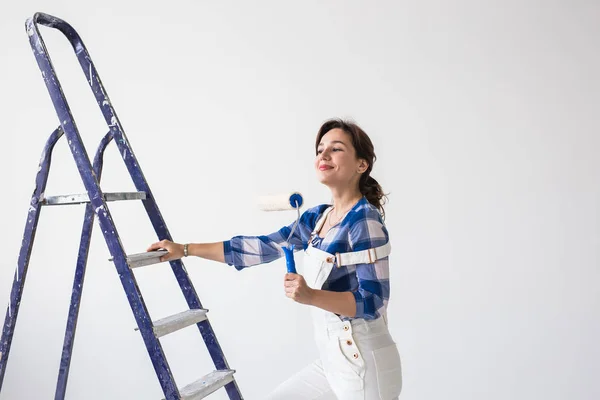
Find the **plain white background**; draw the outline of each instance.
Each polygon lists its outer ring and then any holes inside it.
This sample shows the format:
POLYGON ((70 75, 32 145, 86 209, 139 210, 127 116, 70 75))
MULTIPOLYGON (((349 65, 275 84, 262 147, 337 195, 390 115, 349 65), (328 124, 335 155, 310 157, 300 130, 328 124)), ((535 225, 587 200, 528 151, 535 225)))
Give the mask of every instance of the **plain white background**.
MULTIPOLYGON (((23 22, 39 10, 68 20, 83 37, 174 238, 183 242, 221 241, 237 234, 267 234, 294 220, 294 213, 262 213, 253 202, 256 195, 301 190, 309 206, 330 201, 327 190, 317 183, 312 165, 314 136, 327 117, 352 117, 371 135, 379 158, 372 173, 390 194, 386 222, 392 238, 390 328, 402 354, 404 373, 403 399, 599 399, 598 373, 600 366, 600 177, 598 108, 600 104, 600 5, 594 1, 307 1, 301 2, 115 1, 37 1, 3 3, 0 7, 0 112, 2 123, 0 301, 7 303, 42 145, 58 122, 28 43, 23 22)), ((239 272, 223 264, 190 258, 186 264, 246 399, 257 399, 316 357, 308 311, 283 295, 283 260, 239 272)), ((43 209, 10 358, 0 399, 50 398, 54 393, 84 206, 43 209)), ((95 226, 67 395, 71 399, 160 399, 161 392, 105 244, 95 226)), ((90 155, 107 130, 68 42, 56 30, 42 31, 90 155)), ((179 385, 185 385, 213 369, 196 329, 190 328, 162 340, 179 385)), ((182 311, 185 305, 168 265, 158 264, 135 273, 153 319, 182 311)), ((110 204, 127 252, 142 252, 156 238, 139 202, 110 204)), ((63 140, 56 146, 47 195, 77 193, 84 188, 63 140)), ((134 190, 115 148, 107 150, 103 187, 106 192, 134 190)), ((212 397, 226 399, 223 391, 212 397)))

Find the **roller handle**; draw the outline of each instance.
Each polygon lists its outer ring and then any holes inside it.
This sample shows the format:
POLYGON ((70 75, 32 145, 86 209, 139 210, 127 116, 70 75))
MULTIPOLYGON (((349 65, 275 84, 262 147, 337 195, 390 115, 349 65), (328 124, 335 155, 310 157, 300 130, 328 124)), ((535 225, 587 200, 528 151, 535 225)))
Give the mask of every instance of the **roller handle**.
POLYGON ((294 245, 290 245, 290 247, 283 247, 283 249, 286 259, 286 265, 288 273, 292 273, 296 274, 297 272, 295 266, 295 262, 293 253, 294 245))

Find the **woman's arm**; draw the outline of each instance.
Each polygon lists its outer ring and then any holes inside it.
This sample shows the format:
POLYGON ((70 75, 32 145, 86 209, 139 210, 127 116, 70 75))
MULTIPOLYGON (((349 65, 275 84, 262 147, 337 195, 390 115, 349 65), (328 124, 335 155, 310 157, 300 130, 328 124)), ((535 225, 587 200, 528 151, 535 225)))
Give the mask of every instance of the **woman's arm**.
POLYGON ((219 262, 225 263, 224 251, 224 247, 223 242, 216 242, 212 243, 192 243, 188 245, 188 255, 195 256, 219 262))
POLYGON ((294 231, 292 236, 289 237, 295 223, 291 223, 277 231, 265 236, 236 236, 227 241, 223 242, 225 258, 225 262, 239 270, 252 266, 271 262, 284 256, 282 248, 284 246, 293 245, 295 251, 304 250, 312 229, 310 220, 316 216, 315 210, 319 207, 314 207, 304 212, 300 218, 299 224, 294 231))
MULTIPOLYGON (((384 257, 373 262, 354 265, 359 288, 352 291, 356 304, 355 318, 376 319, 385 311, 390 295, 389 257, 384 257)), ((385 245, 389 240, 389 235, 378 212, 370 209, 363 218, 352 225, 349 231, 349 240, 352 251, 361 251, 385 245)))
POLYGON ((355 297, 352 292, 337 292, 325 290, 319 290, 308 287, 302 275, 288 273, 285 276, 284 284, 286 296, 300 303, 314 306, 336 314, 348 317, 354 317, 356 313, 356 302, 355 297))
MULTIPOLYGON (((275 232, 265 236, 236 236, 223 242, 205 243, 192 243, 188 245, 188 255, 191 255, 235 266, 239 270, 254 265, 271 262, 283 256, 282 246, 289 244, 294 245, 296 251, 303 249, 306 238, 311 229, 308 225, 307 217, 315 213, 311 208, 302 214, 300 221, 288 243, 288 238, 292 230, 294 223, 288 225, 275 232)), ((163 248, 169 253, 161 257, 161 261, 169 261, 179 259, 184 256, 184 245, 167 240, 163 240, 150 246, 146 251, 151 251, 163 248)))
MULTIPOLYGON (((225 262, 223 242, 216 242, 214 243, 192 243, 188 245, 188 256, 195 256, 219 262, 225 262)), ((166 240, 161 241, 153 244, 146 250, 149 251, 157 250, 162 248, 168 251, 168 254, 161 257, 160 261, 169 261, 179 259, 184 256, 184 245, 166 240)))
POLYGON ((311 305, 342 316, 351 317, 355 317, 356 311, 356 303, 354 295, 350 292, 337 292, 325 290, 314 290, 311 305))

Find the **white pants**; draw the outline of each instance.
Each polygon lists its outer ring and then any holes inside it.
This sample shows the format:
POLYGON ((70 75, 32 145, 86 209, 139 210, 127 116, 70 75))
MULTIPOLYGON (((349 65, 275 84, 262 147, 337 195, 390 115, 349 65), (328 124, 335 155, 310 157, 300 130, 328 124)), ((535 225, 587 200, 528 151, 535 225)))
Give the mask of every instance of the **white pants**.
POLYGON ((326 325, 316 326, 316 337, 321 357, 278 386, 266 399, 271 400, 393 400, 398 398, 402 385, 400 359, 396 345, 390 336, 383 317, 373 321, 357 319, 350 322, 323 316, 327 319, 326 325))

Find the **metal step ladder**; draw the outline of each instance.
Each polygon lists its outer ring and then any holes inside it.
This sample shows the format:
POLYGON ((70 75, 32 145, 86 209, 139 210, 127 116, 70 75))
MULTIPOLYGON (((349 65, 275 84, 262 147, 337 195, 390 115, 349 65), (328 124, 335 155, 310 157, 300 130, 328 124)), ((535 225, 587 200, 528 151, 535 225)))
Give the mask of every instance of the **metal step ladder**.
POLYGON ((159 239, 172 239, 155 200, 88 53, 80 37, 73 27, 61 19, 42 13, 37 13, 26 21, 26 29, 32 49, 61 124, 49 137, 43 151, 36 179, 36 187, 31 199, 23 238, 0 342, 0 392, 2 386, 38 221, 42 207, 75 204, 86 204, 85 214, 58 378, 55 399, 64 399, 71 358, 94 218, 97 218, 130 305, 166 399, 201 399, 220 388, 224 387, 230 399, 243 399, 234 377, 207 317, 208 310, 204 309, 181 260, 171 261, 170 265, 190 309, 175 315, 152 322, 134 276, 133 268, 159 263, 159 258, 165 251, 126 255, 108 207, 108 202, 115 201, 141 200, 159 239), (70 42, 107 123, 109 130, 100 143, 92 165, 84 147, 79 133, 42 38, 39 31, 39 25, 57 29, 65 35, 70 42), (214 371, 182 388, 177 386, 159 340, 162 336, 195 324, 198 328, 215 366, 214 371), (65 135, 87 192, 84 194, 44 197, 54 145, 65 135), (115 142, 138 192, 128 193, 104 193, 99 186, 102 171, 104 150, 111 141, 115 142))

